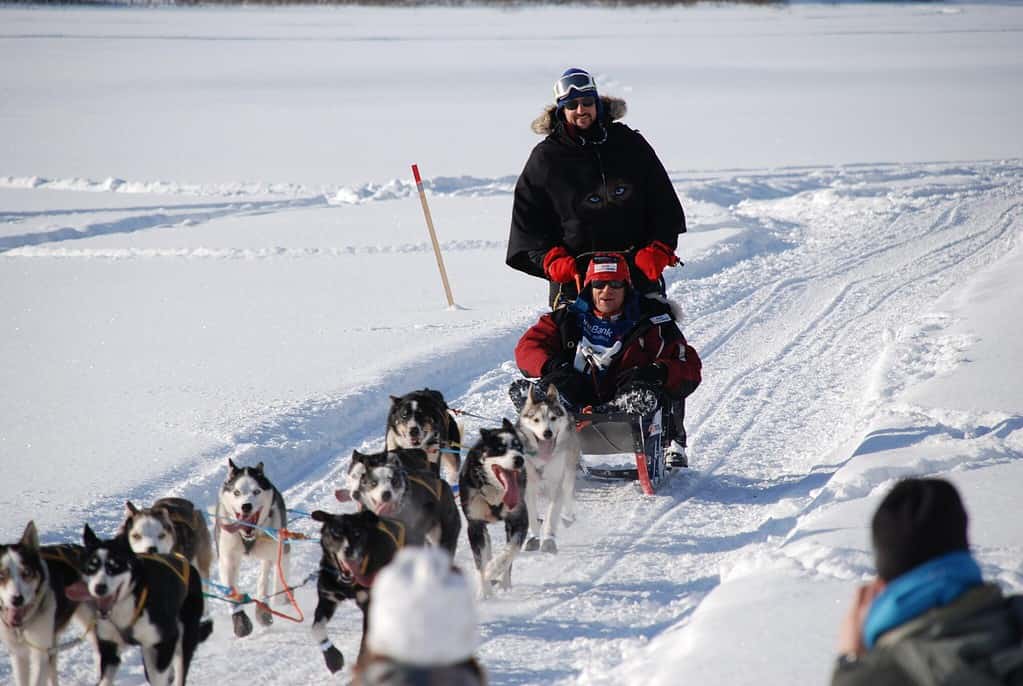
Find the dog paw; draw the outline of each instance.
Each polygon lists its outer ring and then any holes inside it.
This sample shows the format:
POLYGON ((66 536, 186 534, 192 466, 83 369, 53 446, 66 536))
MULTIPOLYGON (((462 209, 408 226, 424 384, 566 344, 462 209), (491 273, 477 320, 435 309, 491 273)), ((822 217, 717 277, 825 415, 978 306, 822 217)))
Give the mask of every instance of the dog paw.
POLYGON ((335 673, 342 670, 344 663, 343 655, 335 646, 331 645, 327 649, 323 651, 323 655, 326 666, 331 673, 335 673))
POLYGON ((555 540, 553 538, 549 538, 543 540, 540 546, 540 551, 544 553, 556 554, 558 550, 555 540))
POLYGON ((232 615, 233 628, 235 636, 240 638, 248 636, 252 632, 253 628, 252 622, 246 613, 242 612, 237 612, 232 615))
POLYGON ((571 527, 575 523, 576 519, 575 514, 563 514, 561 518, 562 525, 566 528, 571 527))
POLYGON ((262 626, 267 627, 273 624, 273 614, 267 609, 261 607, 256 610, 256 619, 262 626))
POLYGON ((529 538, 524 545, 523 548, 524 551, 531 552, 539 550, 540 546, 540 542, 538 538, 534 536, 529 538))

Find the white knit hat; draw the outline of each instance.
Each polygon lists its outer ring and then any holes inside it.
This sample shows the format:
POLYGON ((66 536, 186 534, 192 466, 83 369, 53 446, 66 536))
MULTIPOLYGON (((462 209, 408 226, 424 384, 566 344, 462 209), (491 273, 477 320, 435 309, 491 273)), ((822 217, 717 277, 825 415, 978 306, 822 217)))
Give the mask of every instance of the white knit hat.
POLYGON ((459 663, 472 658, 479 644, 477 612, 474 598, 464 577, 451 569, 451 557, 438 548, 410 547, 399 551, 392 562, 377 575, 372 587, 367 642, 368 648, 375 653, 415 666, 433 666, 459 663))

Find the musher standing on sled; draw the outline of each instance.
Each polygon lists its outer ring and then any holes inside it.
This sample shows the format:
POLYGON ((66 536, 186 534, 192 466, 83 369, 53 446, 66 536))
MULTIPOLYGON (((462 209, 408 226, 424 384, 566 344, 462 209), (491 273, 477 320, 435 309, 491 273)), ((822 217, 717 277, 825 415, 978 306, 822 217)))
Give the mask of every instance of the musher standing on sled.
MULTIPOLYGON (((572 301, 577 296, 577 282, 586 266, 575 258, 591 251, 632 252, 631 280, 638 292, 664 294, 665 286, 661 274, 665 267, 679 263, 674 253, 680 233, 686 232, 685 217, 679 199, 661 162, 641 134, 616 120, 626 115, 625 101, 599 94, 594 79, 583 69, 569 68, 554 84, 555 101, 531 124, 534 131, 547 137, 535 146, 517 182, 506 263, 513 268, 550 281, 549 303, 553 310, 572 301)), ((677 419, 668 425, 668 461, 685 462, 684 406, 680 399, 670 413, 677 419)))
MULTIPOLYGON (((702 364, 695 350, 688 344, 672 318, 669 306, 658 300, 640 296, 632 287, 627 263, 619 253, 596 253, 589 263, 582 295, 571 304, 544 315, 522 336, 515 349, 516 362, 526 376, 542 378, 543 383, 554 385, 570 408, 577 411, 589 406, 596 412, 621 411, 645 416, 660 407, 671 407, 671 421, 678 436, 683 436, 684 400, 700 383, 702 364)), ((688 467, 684 446, 672 442, 664 454, 671 467, 688 467)), ((514 382, 510 390, 514 402, 520 410, 530 383, 525 379, 514 382)))
POLYGON ((512 268, 550 281, 550 304, 552 308, 576 298, 576 280, 585 270, 585 264, 577 266, 576 257, 594 251, 633 252, 632 280, 639 292, 663 291, 662 269, 678 262, 675 252, 679 234, 687 231, 682 206, 663 166, 642 134, 617 121, 626 114, 625 101, 598 94, 596 83, 586 71, 574 68, 566 70, 553 86, 556 100, 531 124, 534 131, 547 137, 535 146, 516 184, 508 251, 506 261, 512 268))

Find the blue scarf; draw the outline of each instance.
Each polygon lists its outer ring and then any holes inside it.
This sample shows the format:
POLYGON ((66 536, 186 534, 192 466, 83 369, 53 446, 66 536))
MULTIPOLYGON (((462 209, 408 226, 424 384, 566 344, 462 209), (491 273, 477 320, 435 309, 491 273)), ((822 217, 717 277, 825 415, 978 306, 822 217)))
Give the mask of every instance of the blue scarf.
POLYGON ((882 634, 919 616, 931 609, 949 604, 968 590, 982 583, 981 570, 969 552, 961 551, 935 558, 911 570, 891 581, 872 603, 863 626, 863 638, 868 649, 872 648, 882 634))

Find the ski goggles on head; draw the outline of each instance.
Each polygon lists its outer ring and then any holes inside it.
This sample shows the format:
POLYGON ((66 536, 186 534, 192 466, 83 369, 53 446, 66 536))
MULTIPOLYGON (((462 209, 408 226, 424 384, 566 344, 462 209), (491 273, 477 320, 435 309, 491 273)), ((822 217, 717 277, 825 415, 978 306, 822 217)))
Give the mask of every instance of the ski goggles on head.
POLYGON ((588 73, 580 72, 574 72, 558 79, 554 84, 554 89, 555 101, 560 100, 568 96, 574 90, 581 95, 587 92, 596 91, 597 86, 594 80, 588 73))
POLYGON ((595 98, 586 96, 588 97, 584 97, 576 98, 566 101, 561 104, 562 109, 573 111, 580 107, 592 107, 595 103, 595 98))

